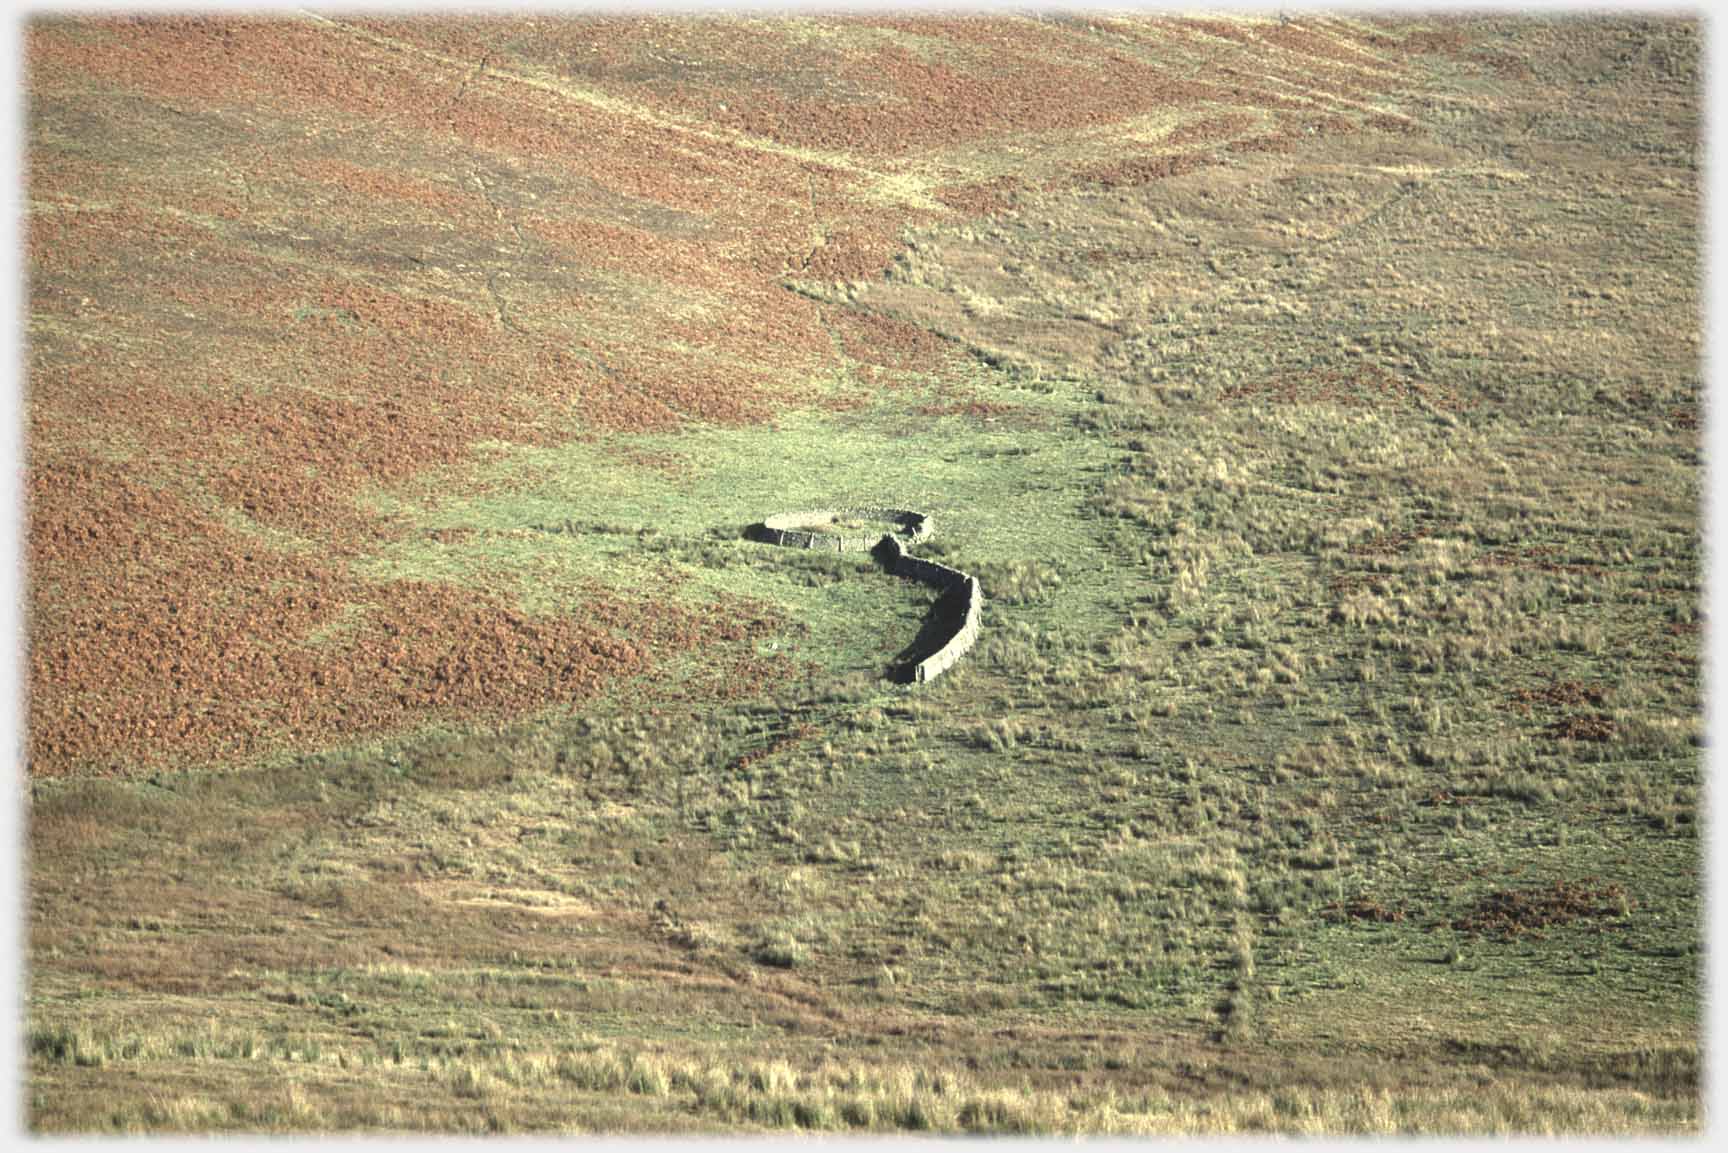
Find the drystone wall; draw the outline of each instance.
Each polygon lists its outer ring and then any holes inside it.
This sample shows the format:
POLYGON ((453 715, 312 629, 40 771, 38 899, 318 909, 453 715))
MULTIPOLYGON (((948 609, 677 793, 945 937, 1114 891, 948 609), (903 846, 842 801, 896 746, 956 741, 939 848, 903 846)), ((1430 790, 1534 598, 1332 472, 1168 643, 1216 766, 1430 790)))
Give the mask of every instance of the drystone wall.
POLYGON ((902 552, 895 563, 894 573, 946 590, 969 579, 964 572, 941 564, 921 559, 902 552))
POLYGON ((963 581, 963 605, 961 623, 953 635, 933 654, 917 664, 914 669, 914 679, 919 682, 926 682, 934 679, 953 666, 976 642, 980 626, 982 595, 979 583, 975 578, 961 574, 963 581))
POLYGON ((842 508, 779 514, 751 527, 750 535, 759 540, 784 547, 807 548, 840 552, 877 551, 891 572, 940 588, 946 598, 957 590, 961 600, 958 626, 936 651, 913 667, 913 680, 928 683, 949 669, 975 644, 980 629, 982 592, 978 581, 961 570, 913 556, 905 550, 908 545, 931 537, 934 524, 927 515, 905 510, 878 508, 842 508), (875 535, 848 535, 812 530, 812 526, 830 525, 846 519, 872 519, 896 523, 898 529, 875 535))

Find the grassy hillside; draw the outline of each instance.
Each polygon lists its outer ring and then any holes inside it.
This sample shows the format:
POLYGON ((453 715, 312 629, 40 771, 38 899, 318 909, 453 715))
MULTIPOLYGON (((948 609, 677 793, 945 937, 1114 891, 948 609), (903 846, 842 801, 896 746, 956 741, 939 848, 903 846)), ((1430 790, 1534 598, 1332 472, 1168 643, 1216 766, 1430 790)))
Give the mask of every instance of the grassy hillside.
POLYGON ((29 1120, 40 1131, 1695 1132, 1700 1110, 1699 26, 1673 19, 280 20, 276 21, 38 21, 29 29, 29 1120), (925 554, 978 575, 987 600, 979 647, 929 686, 883 676, 917 638, 934 594, 857 556, 774 550, 741 531, 768 512, 849 504, 915 508, 936 519, 925 554))

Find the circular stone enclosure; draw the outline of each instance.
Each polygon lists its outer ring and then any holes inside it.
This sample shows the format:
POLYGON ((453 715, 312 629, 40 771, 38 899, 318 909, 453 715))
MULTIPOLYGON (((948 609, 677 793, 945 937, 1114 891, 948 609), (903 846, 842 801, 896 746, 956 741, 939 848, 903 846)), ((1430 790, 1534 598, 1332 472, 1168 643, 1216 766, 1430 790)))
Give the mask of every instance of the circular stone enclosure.
POLYGON ((752 534, 766 542, 787 547, 798 547, 842 552, 869 551, 875 548, 885 535, 894 535, 907 544, 928 538, 933 528, 926 514, 909 510, 877 507, 843 507, 783 513, 766 518, 752 534))

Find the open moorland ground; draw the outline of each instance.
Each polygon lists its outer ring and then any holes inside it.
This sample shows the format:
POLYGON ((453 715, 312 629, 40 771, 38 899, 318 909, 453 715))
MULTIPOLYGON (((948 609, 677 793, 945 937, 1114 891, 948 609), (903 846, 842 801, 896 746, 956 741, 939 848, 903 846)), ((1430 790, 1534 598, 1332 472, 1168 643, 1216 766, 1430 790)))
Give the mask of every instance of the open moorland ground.
POLYGON ((1332 18, 37 19, 27 27, 28 1121, 37 1131, 1688 1132, 1699 1126, 1700 26, 1687 19, 1332 18), (741 531, 768 512, 842 505, 927 510, 940 530, 918 553, 976 574, 987 596, 980 645, 939 682, 909 687, 882 674, 915 647, 935 594, 851 556, 764 548, 741 531))

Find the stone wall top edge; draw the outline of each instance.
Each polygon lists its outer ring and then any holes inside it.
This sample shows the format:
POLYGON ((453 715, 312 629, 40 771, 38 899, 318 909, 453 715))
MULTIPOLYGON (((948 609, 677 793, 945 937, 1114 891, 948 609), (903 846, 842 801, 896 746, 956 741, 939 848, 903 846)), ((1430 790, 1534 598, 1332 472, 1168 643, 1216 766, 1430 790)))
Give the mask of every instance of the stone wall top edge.
POLYGON ((912 510, 878 506, 842 506, 838 507, 798 510, 773 514, 764 518, 762 522, 767 528, 781 530, 801 529, 828 524, 841 517, 854 516, 899 522, 904 531, 916 535, 921 532, 927 535, 930 521, 927 515, 912 510))

